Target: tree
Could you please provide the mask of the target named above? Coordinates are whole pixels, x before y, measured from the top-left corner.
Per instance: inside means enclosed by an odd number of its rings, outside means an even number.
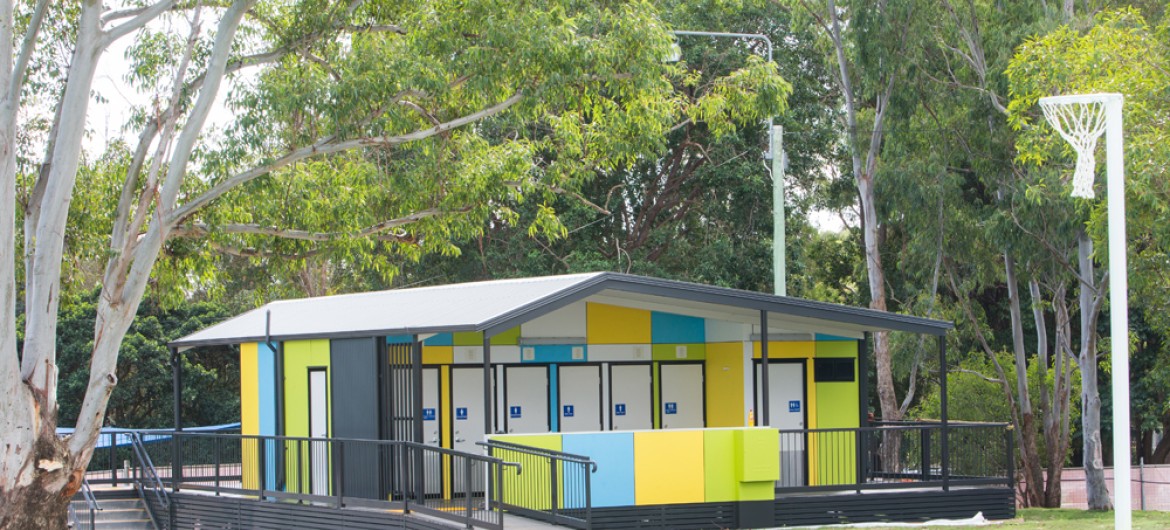
[[[1164,87],[1170,83],[1170,57],[1163,32],[1155,34],[1135,9],[1102,12],[1084,35],[1067,25],[1022,45],[1006,71],[1011,83],[1012,100],[1008,107],[1015,126],[1023,131],[1017,143],[1020,162],[1037,166],[1058,156],[1058,149],[1068,149],[1049,127],[1034,119],[1037,100],[1046,95],[1103,91],[1120,92],[1127,98],[1125,107],[1127,196],[1130,206],[1130,254],[1137,248],[1141,263],[1152,253],[1165,253],[1167,246],[1157,227],[1167,222],[1165,195],[1155,190],[1165,189],[1165,161],[1170,158],[1164,124],[1170,108],[1164,97]],[[1111,506],[1103,475],[1100,396],[1097,386],[1098,357],[1096,323],[1108,284],[1093,274],[1097,258],[1091,249],[1105,245],[1105,201],[1082,201],[1078,208],[1087,211],[1085,226],[1078,237],[1078,267],[1081,293],[1081,351],[1078,357],[1082,378],[1082,432],[1090,509],[1107,509]],[[1148,301],[1161,305],[1165,299],[1164,288],[1151,289],[1161,274],[1139,265],[1133,273],[1135,290],[1149,296]],[[1043,195],[1055,185],[1041,181],[1030,186],[1029,193]]]
[[[435,219],[503,212],[492,199],[506,195],[539,203],[578,186],[595,171],[619,167],[660,148],[677,109],[669,78],[676,69],[659,61],[669,50],[670,38],[652,6],[640,1],[590,4],[551,0],[523,6],[492,0],[415,2],[389,5],[308,0],[289,4],[240,0],[208,6],[165,0],[120,10],[106,10],[95,0],[61,7],[43,0],[30,6],[0,3],[0,88],[0,205],[0,392],[0,427],[7,439],[0,451],[0,528],[63,527],[66,502],[79,487],[115,384],[118,352],[162,253],[175,254],[188,236],[214,245],[219,237],[269,236],[304,241],[349,241],[386,234],[408,254],[434,250],[456,229]],[[82,156],[82,141],[96,64],[111,43],[131,35],[150,45],[136,47],[133,77],[157,93],[157,102],[143,115],[114,209],[96,311],[89,377],[74,436],[61,441],[55,435],[59,378],[56,349],[64,240]],[[281,186],[300,186],[299,176],[350,168],[359,176],[390,175],[384,183],[395,198],[430,192],[376,211],[391,214],[355,232],[338,233],[299,229],[296,216],[274,218],[224,206],[225,201],[273,200]],[[26,131],[18,116],[28,111],[30,72],[65,71],[49,107],[58,112],[46,130],[43,156],[35,170],[24,172],[18,164],[18,138]],[[204,127],[227,79],[246,68],[258,70],[255,84],[234,90],[236,122],[218,143]],[[551,208],[538,208],[532,230],[562,231]],[[189,30],[184,35],[161,32],[148,25],[159,18]],[[16,348],[17,302],[23,292],[23,344]],[[16,201],[23,205],[23,247],[17,247]],[[55,49],[69,49],[68,67],[50,63]],[[68,21],[60,35],[46,17]],[[22,257],[23,289],[18,289],[17,253]],[[218,17],[214,31],[203,28],[204,16]],[[17,182],[26,176],[32,184],[18,197]],[[313,208],[310,215],[328,216],[328,208]]]

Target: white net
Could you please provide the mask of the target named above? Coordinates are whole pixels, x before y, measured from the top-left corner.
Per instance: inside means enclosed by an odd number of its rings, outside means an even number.
[[[1093,189],[1095,165],[1095,150],[1097,141],[1106,128],[1105,105],[1100,101],[1084,102],[1064,102],[1041,99],[1040,105],[1049,123],[1064,139],[1072,145],[1077,154],[1077,158],[1074,171],[1072,196],[1077,197],[1090,198],[1094,197]]]

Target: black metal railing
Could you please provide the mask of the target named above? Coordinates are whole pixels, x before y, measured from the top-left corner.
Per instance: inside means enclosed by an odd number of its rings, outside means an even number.
[[[177,432],[167,434],[174,437],[171,444],[158,444],[148,449],[171,463],[172,472],[163,474],[162,481],[174,489],[249,496],[267,500],[294,501],[308,504],[412,511],[474,527],[494,529],[504,526],[499,485],[505,483],[504,470],[521,466],[492,456],[465,453],[425,444],[397,441]]]
[[[487,448],[489,455],[520,464],[515,473],[507,472],[498,480],[502,505],[506,510],[529,517],[575,528],[588,529],[592,527],[592,508],[591,475],[597,471],[597,464],[584,456],[493,440],[477,444]]]
[[[83,528],[93,529],[96,528],[96,512],[102,510],[92,491],[91,487],[87,479],[83,479],[80,491],[82,498],[85,503],[88,517],[85,521],[80,518],[73,503],[69,503],[68,513],[70,528],[78,529]]]
[[[133,484],[144,504],[148,515],[154,528],[164,528],[154,508],[147,495],[153,496],[158,506],[168,511],[168,516],[174,513],[167,490],[161,479],[141,434],[133,431],[130,435],[131,448],[135,464],[132,475]]]
[[[781,478],[777,485],[777,491],[874,489],[934,486],[1012,484],[1012,439],[1008,424],[949,423],[945,428],[941,423],[905,423],[882,424],[861,428],[780,430]],[[949,443],[944,445],[944,432]]]

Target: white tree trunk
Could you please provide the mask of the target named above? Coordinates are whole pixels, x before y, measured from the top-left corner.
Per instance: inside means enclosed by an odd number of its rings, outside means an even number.
[[[1112,509],[1112,505],[1104,476],[1103,447],[1101,436],[1101,403],[1098,385],[1097,368],[1097,334],[1096,329],[1100,302],[1104,297],[1105,282],[1100,283],[1100,293],[1094,283],[1093,242],[1082,229],[1078,234],[1078,264],[1081,281],[1079,292],[1079,301],[1081,308],[1081,341],[1078,361],[1081,373],[1082,395],[1082,432],[1087,501],[1089,509],[1100,510]]]

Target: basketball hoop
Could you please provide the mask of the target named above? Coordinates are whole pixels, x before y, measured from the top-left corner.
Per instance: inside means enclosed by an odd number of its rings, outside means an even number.
[[[1093,188],[1096,159],[1095,152],[1097,141],[1106,129],[1106,121],[1105,98],[1098,94],[1041,97],[1039,103],[1049,123],[1076,151],[1077,156],[1072,183],[1073,184],[1072,197],[1094,198]]]

